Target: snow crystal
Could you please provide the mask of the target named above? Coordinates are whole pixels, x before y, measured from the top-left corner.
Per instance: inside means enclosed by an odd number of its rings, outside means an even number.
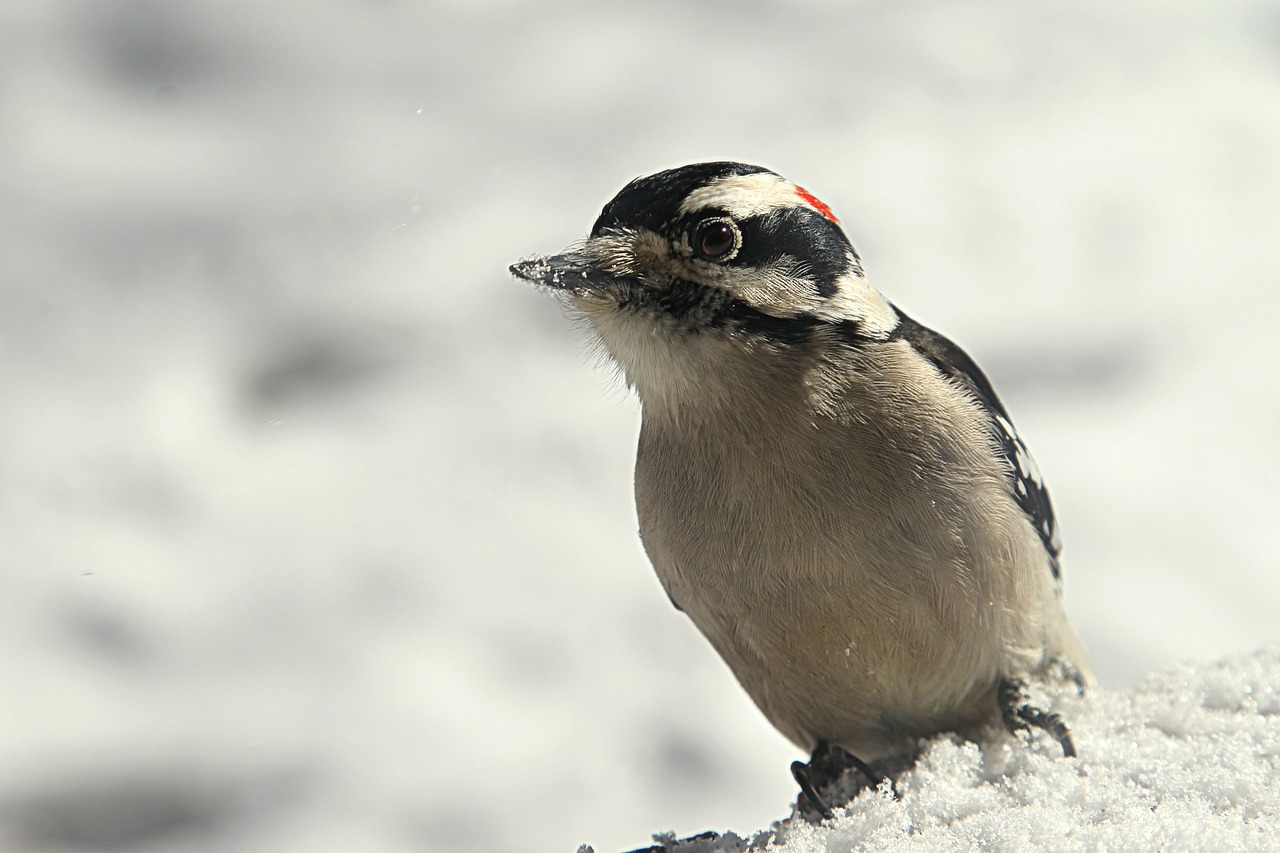
[[[830,821],[814,825],[794,815],[748,841],[730,832],[717,839],[655,836],[655,850],[704,853],[757,849],[811,853],[868,849],[893,853],[927,853],[950,850],[1018,851],[1035,848],[1108,850],[1200,849],[1273,850],[1280,832],[1280,720],[1276,693],[1280,680],[1280,646],[1209,665],[1191,666],[1157,675],[1127,692],[1094,689],[1086,696],[1060,695],[1054,708],[1071,720],[1081,758],[1067,761],[1047,737],[1019,743],[1008,737],[983,745],[946,736],[927,745],[917,764],[897,779],[898,800],[885,791],[865,791]]]

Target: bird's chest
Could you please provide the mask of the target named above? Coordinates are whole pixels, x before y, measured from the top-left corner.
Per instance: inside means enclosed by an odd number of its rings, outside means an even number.
[[[941,660],[952,638],[993,630],[986,615],[999,604],[993,569],[1005,547],[1000,530],[977,522],[986,493],[1000,486],[977,476],[957,483],[958,470],[943,437],[908,442],[891,440],[874,427],[809,421],[787,431],[723,430],[710,436],[642,429],[636,472],[636,499],[645,549],[670,595],[726,657],[755,655],[818,671],[852,662]]]
[[[645,549],[669,594],[726,657],[745,655],[787,659],[793,666],[808,656],[817,671],[865,635],[878,632],[884,613],[906,625],[923,624],[915,610],[931,603],[910,594],[911,578],[954,543],[937,541],[937,523],[911,505],[900,471],[887,475],[896,463],[863,450],[847,435],[833,454],[830,436],[798,434],[718,434],[716,446],[650,432],[642,436],[636,471],[637,507]]]
[[[932,517],[909,496],[922,493],[918,478],[896,460],[844,446],[840,462],[790,436],[785,453],[769,442],[721,455],[651,435],[641,445],[635,482],[644,546],[669,593],[731,666],[744,686],[777,725],[832,732],[836,718],[870,719],[895,708],[929,708],[951,703],[970,688],[931,671],[932,665],[949,660],[955,637],[973,634],[977,595],[964,546],[941,514]]]
[[[635,488],[642,538],[656,569],[678,604],[696,597],[748,607],[760,597],[789,589],[829,594],[869,586],[861,596],[909,583],[912,574],[939,560],[964,559],[965,544],[959,534],[955,496],[935,476],[940,467],[868,431],[809,422],[790,429],[733,430],[687,434],[644,428],[637,456]]]

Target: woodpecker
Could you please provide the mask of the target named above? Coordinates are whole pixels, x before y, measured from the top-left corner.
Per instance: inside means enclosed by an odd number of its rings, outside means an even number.
[[[987,377],[958,345],[907,316],[868,282],[860,259],[831,209],[810,192],[768,169],[731,161],[686,165],[633,180],[606,204],[585,241],[558,255],[531,257],[510,267],[513,274],[559,296],[591,329],[638,396],[642,411],[634,484],[642,544],[672,602],[695,623],[771,723],[812,758],[791,767],[805,797],[824,817],[832,814],[817,788],[850,765],[879,783],[870,763],[910,752],[922,737],[946,731],[975,734],[997,717],[1012,733],[1039,727],[1055,737],[1068,757],[1076,751],[1065,721],[1030,703],[1025,691],[1029,678],[1071,677],[1082,687],[1092,680],[1080,641],[1063,610],[1057,526],[1044,479]]]

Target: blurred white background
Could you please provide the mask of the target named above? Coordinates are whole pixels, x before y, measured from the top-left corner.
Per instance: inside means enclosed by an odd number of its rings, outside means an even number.
[[[604,202],[633,176],[705,158],[760,162],[809,187],[837,210],[877,285],[918,319],[955,338],[988,370],[1047,474],[1063,529],[1068,605],[1106,683],[1123,687],[1154,668],[1254,648],[1277,638],[1280,442],[1280,335],[1280,1],[1263,2],[674,2],[638,4],[285,0],[4,0],[0,27],[0,848],[37,851],[571,851],[586,840],[602,851],[645,844],[651,831],[754,830],[788,813],[794,749],[770,728],[654,579],[637,542],[629,482],[638,407],[592,360],[555,302],[508,279],[507,264],[583,237]]]

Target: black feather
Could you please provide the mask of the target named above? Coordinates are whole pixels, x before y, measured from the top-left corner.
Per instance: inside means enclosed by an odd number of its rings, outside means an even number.
[[[726,177],[772,172],[762,167],[727,161],[695,164],[665,171],[632,180],[605,206],[592,228],[591,237],[598,237],[605,229],[621,227],[643,227],[658,233],[664,232],[663,226],[675,217],[680,204],[694,190]]]

